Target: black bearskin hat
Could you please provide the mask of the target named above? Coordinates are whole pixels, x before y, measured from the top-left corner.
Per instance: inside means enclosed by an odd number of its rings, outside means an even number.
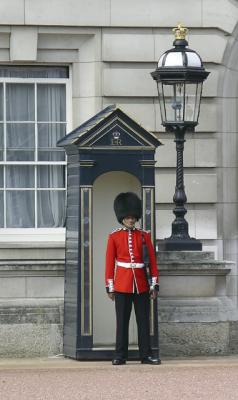
[[[118,194],[114,201],[114,209],[117,219],[119,223],[122,223],[122,220],[126,217],[131,216],[136,217],[137,221],[141,218],[142,214],[142,205],[141,201],[137,195],[135,193],[131,192],[125,192],[127,193],[122,193]]]

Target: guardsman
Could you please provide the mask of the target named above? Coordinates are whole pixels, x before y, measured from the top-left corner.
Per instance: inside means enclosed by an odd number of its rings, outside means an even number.
[[[135,311],[138,333],[138,344],[141,363],[146,364],[160,364],[160,360],[152,357],[150,342],[149,317],[150,309],[150,298],[156,299],[159,291],[159,278],[155,254],[149,233],[135,227],[135,223],[141,218],[142,212],[142,208],[141,201],[135,193],[129,192],[121,193],[115,198],[114,205],[114,210],[118,221],[123,227],[111,233],[108,238],[106,257],[105,280],[106,290],[110,299],[115,300],[116,318],[116,342],[115,355],[112,364],[117,365],[125,364],[128,356],[128,337],[129,323],[133,302]],[[143,258],[143,247],[146,246],[149,258],[149,265],[150,275],[149,284]]]

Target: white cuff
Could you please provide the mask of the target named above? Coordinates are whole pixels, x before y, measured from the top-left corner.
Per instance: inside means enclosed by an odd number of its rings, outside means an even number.
[[[108,289],[109,293],[115,292],[114,291],[114,286],[113,279],[108,279]]]
[[[151,277],[151,281],[150,290],[154,290],[155,285],[158,284],[157,277]]]

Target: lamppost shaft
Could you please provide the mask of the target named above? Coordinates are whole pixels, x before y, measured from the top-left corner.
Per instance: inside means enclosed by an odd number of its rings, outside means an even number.
[[[187,212],[185,206],[187,199],[185,191],[184,180],[184,174],[183,157],[185,138],[186,127],[183,125],[179,126],[174,125],[172,129],[175,135],[176,151],[177,156],[176,171],[176,181],[175,192],[173,197],[173,201],[175,205],[173,212],[175,216],[175,219],[172,224],[172,231],[171,236],[165,239],[160,245],[160,249],[165,251],[186,250],[194,250],[192,251],[202,250],[202,243],[195,239],[189,236],[188,227],[188,223],[184,217]]]
[[[176,172],[176,182],[175,193],[173,198],[174,204],[175,202],[175,207],[173,211],[176,217],[172,225],[172,233],[171,238],[184,239],[189,239],[188,228],[188,224],[184,217],[187,211],[184,205],[187,201],[187,198],[185,193],[184,180],[183,155],[184,150],[185,134],[185,128],[176,127],[175,132],[175,138],[177,159]]]

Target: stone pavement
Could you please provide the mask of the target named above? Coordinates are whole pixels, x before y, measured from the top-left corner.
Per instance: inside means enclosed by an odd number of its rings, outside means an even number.
[[[158,366],[141,365],[137,362],[129,362],[124,366],[112,366],[110,362],[79,362],[61,357],[30,359],[0,359],[0,400],[89,400],[93,399],[98,400],[131,400],[155,399],[164,400],[188,400],[192,399],[211,400],[238,400],[238,356],[222,357],[213,358],[209,357],[174,359],[164,359],[162,365]]]

